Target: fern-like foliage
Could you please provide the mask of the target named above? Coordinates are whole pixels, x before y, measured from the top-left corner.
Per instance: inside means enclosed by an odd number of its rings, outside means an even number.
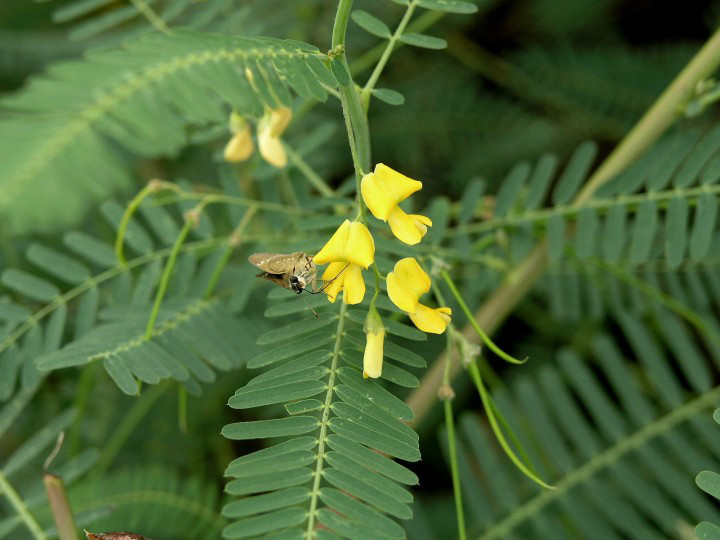
[[[226,486],[227,493],[245,497],[227,505],[222,513],[235,521],[224,530],[225,538],[249,538],[276,531],[288,538],[384,537],[404,538],[404,530],[390,518],[407,519],[411,517],[412,496],[405,486],[417,484],[417,477],[408,469],[386,456],[413,462],[420,459],[417,435],[402,422],[413,419],[413,411],[380,383],[362,377],[363,323],[368,301],[358,306],[331,307],[325,297],[309,301],[320,315],[288,323],[258,338],[258,344],[275,344],[272,348],[251,359],[248,368],[270,368],[253,378],[230,398],[229,406],[236,409],[283,404],[285,414],[278,418],[229,424],[222,430],[225,437],[236,440],[263,438],[283,438],[283,442],[238,458],[228,466],[226,474],[234,478]],[[426,365],[422,358],[408,349],[386,341],[383,379],[401,386],[417,386],[417,379],[395,362],[418,368]],[[305,305],[293,300],[269,306],[265,314],[269,317],[285,317],[308,311]],[[399,322],[388,325],[389,333],[424,340],[422,333]],[[378,302],[378,308],[386,311],[395,309],[387,302]],[[269,297],[287,296],[287,290]]]
[[[135,156],[174,155],[187,142],[189,125],[227,122],[229,105],[242,114],[261,116],[264,108],[290,104],[290,87],[301,96],[323,100],[328,96],[324,86],[337,86],[336,75],[346,84],[350,79],[339,61],[330,61],[314,47],[305,44],[268,38],[243,38],[201,33],[188,30],[176,30],[170,35],[150,35],[127,44],[125,48],[88,54],[85,60],[55,64],[46,76],[34,79],[23,92],[0,103],[6,112],[0,122],[0,137],[5,141],[0,152],[0,210],[14,231],[45,229],[76,221],[91,198],[98,199],[129,183],[128,170],[113,141]]]
[[[121,469],[100,479],[89,482],[79,482],[69,491],[70,501],[76,516],[86,516],[80,525],[88,529],[97,531],[124,530],[138,532],[150,538],[162,538],[170,540],[193,539],[217,539],[226,522],[219,513],[219,500],[217,487],[197,478],[184,479],[170,469],[155,465],[128,469]]]
[[[137,393],[137,378],[150,385],[168,377],[178,381],[195,394],[200,392],[199,383],[215,381],[215,370],[235,369],[246,359],[254,341],[249,329],[240,325],[229,312],[227,301],[207,292],[215,274],[223,268],[224,254],[231,249],[227,237],[214,237],[212,221],[205,215],[194,234],[196,238],[184,244],[168,289],[168,298],[161,309],[150,339],[145,338],[145,327],[164,264],[172,248],[164,247],[173,242],[179,231],[176,213],[159,206],[141,207],[141,217],[131,219],[126,237],[129,249],[135,256],[124,265],[118,264],[111,246],[85,233],[71,232],[63,237],[70,254],[33,243],[26,252],[34,271],[8,269],[3,272],[0,281],[18,300],[0,302],[0,319],[7,321],[6,334],[0,340],[0,400],[10,398],[20,377],[22,387],[29,388],[36,384],[41,372],[100,361],[122,391],[129,394]],[[123,210],[118,203],[110,201],[102,206],[103,215],[111,226],[118,227]],[[246,279],[232,291],[240,294],[251,286]],[[39,301],[40,307],[34,312],[25,307]]]
[[[533,374],[525,374],[512,381],[509,389],[495,392],[498,404],[543,477],[552,479],[556,489],[541,492],[504,462],[475,414],[466,414],[462,419],[461,471],[470,515],[479,538],[647,538],[683,536],[699,518],[718,520],[719,512],[695,491],[690,471],[717,465],[720,455],[718,440],[704,411],[720,399],[720,387],[712,385],[711,366],[694,345],[687,350],[679,348],[678,333],[653,332],[654,317],[637,312],[617,313],[623,336],[617,340],[602,332],[591,338],[588,352],[565,347]],[[628,347],[640,362],[627,360],[622,352]],[[657,315],[662,319],[670,315],[666,313]]]
[[[247,16],[247,10],[237,9],[232,0],[222,0],[211,6],[199,6],[185,0],[133,0],[127,3],[118,4],[109,0],[99,0],[87,1],[80,0],[67,3],[54,11],[52,19],[56,23],[70,26],[68,37],[72,40],[81,40],[98,37],[105,43],[118,41],[139,34],[154,31],[169,32],[172,26],[188,27],[198,30],[213,26],[215,30],[219,30],[217,23],[219,19],[227,25],[237,24]]]
[[[699,473],[696,478],[696,483],[702,490],[711,495],[716,499],[720,499],[720,476],[718,473],[706,470]],[[712,523],[706,521],[702,521],[696,526],[694,531],[697,538],[701,540],[715,540],[720,539],[720,527]],[[713,413],[713,419],[720,425],[720,408]]]
[[[562,174],[557,175],[558,159],[551,155],[542,156],[533,166],[523,161],[508,173],[497,193],[491,220],[459,226],[456,233],[489,233],[498,229],[510,229],[520,235],[535,227],[546,233],[550,265],[560,263],[570,249],[578,260],[599,259],[613,263],[624,261],[639,266],[663,256],[669,269],[678,268],[685,260],[700,261],[710,254],[717,223],[717,197],[720,192],[719,179],[720,131],[716,129],[706,131],[688,129],[676,131],[649,150],[637,163],[601,187],[596,196],[580,205],[571,202],[589,173],[596,156],[596,147],[590,143],[582,144],[570,159]],[[473,188],[471,201],[463,200],[463,207],[477,205],[482,192]],[[551,203],[551,207],[541,208],[546,199]]]
[[[0,538],[23,538],[36,537],[36,532],[48,534],[54,528],[40,470],[42,461],[50,452],[60,432],[68,428],[75,415],[74,409],[68,409],[48,420],[41,429],[36,430],[25,440],[18,444],[3,462],[0,471],[0,496],[6,499],[7,504],[2,505],[3,509],[0,513]],[[97,460],[99,453],[96,449],[88,449],[69,460],[56,460],[51,467],[51,472],[62,478],[66,486],[70,486],[90,469]],[[20,419],[37,390],[37,385],[20,392],[0,410],[0,438],[4,437]]]

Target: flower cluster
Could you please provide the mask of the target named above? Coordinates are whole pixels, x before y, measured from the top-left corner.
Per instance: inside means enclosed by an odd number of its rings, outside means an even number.
[[[366,289],[362,274],[374,261],[375,248],[372,236],[366,225],[361,222],[345,220],[322,249],[314,256],[315,264],[329,264],[321,277],[327,285],[325,290],[330,301],[335,302],[339,293],[343,292],[343,301],[347,304],[357,304],[363,301]],[[432,223],[428,217],[414,214],[407,214],[398,204],[423,187],[422,183],[407,177],[382,164],[378,164],[373,172],[364,175],[361,181],[361,194],[366,206],[375,217],[388,223],[393,234],[404,243],[411,245],[419,243]],[[415,325],[424,332],[442,334],[450,323],[451,311],[449,307],[431,308],[420,303],[419,298],[430,290],[431,279],[414,258],[409,257],[398,261],[387,277],[388,296],[396,306],[407,313]],[[382,372],[383,344],[385,329],[373,301],[369,309],[364,328],[367,339],[363,369],[365,377],[378,378]]]
[[[287,164],[287,153],[280,138],[287,127],[292,117],[292,109],[285,107],[274,109],[266,109],[265,113],[258,123],[257,130],[258,145],[261,156],[269,163],[278,168],[284,168]],[[239,162],[247,160],[252,154],[254,150],[254,146],[250,126],[247,120],[240,115],[233,112],[231,116],[229,125],[232,136],[224,150],[224,157],[227,162]]]

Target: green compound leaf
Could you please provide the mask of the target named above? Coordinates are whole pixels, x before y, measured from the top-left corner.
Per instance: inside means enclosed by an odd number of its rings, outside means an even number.
[[[26,88],[2,101],[3,108],[18,114],[8,114],[0,124],[0,138],[5,142],[0,149],[0,211],[13,231],[56,230],[59,225],[78,221],[90,203],[131,185],[129,164],[117,147],[139,156],[174,156],[188,141],[188,126],[225,123],[231,107],[241,114],[260,116],[265,106],[273,108],[290,102],[289,86],[303,97],[324,100],[327,94],[316,78],[323,72],[323,83],[333,86],[335,78],[349,85],[349,74],[332,63],[332,74],[325,74],[317,64],[327,57],[308,45],[275,39],[228,36],[177,28],[170,34],[153,33],[128,41],[123,49],[92,52],[85,59],[55,64],[51,74],[33,79]],[[130,13],[138,13],[134,6],[126,6]],[[252,84],[246,79],[246,73],[252,73]]]
[[[417,47],[437,50],[447,48],[447,43],[444,39],[415,33],[408,33],[402,35],[400,39],[403,43]]]
[[[390,105],[397,106],[405,104],[405,97],[400,93],[396,91],[390,89],[382,88],[376,88],[372,90],[373,96],[386,103]]]
[[[352,20],[359,26],[368,32],[378,37],[388,39],[392,36],[390,29],[384,22],[365,11],[361,10],[354,10],[351,15]]]

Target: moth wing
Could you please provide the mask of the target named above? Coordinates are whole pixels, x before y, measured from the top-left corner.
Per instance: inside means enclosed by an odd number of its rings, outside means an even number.
[[[290,288],[289,282],[281,276],[274,274],[265,273],[261,273],[256,276],[265,279],[274,283],[275,284],[287,289],[291,289]]]
[[[260,253],[254,254],[249,257],[249,262],[264,271],[270,274],[285,274],[292,269],[296,260],[301,253],[297,252],[289,254],[269,253]]]

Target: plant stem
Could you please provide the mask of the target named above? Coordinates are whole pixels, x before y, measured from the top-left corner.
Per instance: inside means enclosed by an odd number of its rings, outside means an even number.
[[[455,299],[458,303],[474,329],[488,348],[501,358],[511,363],[518,364],[524,363],[528,359],[518,360],[503,351],[492,341],[477,322],[473,314],[468,307],[458,289],[446,270],[442,270],[441,275],[450,289]]]
[[[150,316],[146,328],[144,337],[147,340],[151,339],[154,326],[165,294],[179,253],[184,242],[193,224],[192,219],[186,218],[185,222],[175,242],[165,265],[160,281]]]
[[[392,36],[390,37],[380,58],[362,91],[361,96],[361,100],[366,111],[368,107],[370,95],[376,84],[394,49],[396,43],[403,34],[418,3],[418,0],[411,0],[407,5],[406,11]]]
[[[678,116],[682,108],[690,99],[698,83],[712,75],[720,65],[720,30],[716,30],[712,36],[678,75],[591,177],[574,200],[574,205],[580,205],[592,197],[595,192],[600,186],[623,170],[659,138]]]
[[[452,360],[452,354],[447,354],[445,360],[445,368],[443,378],[443,385],[441,389],[444,393],[441,399],[443,400],[451,475],[455,503],[459,540],[466,540],[466,530],[462,497],[462,489],[459,471],[457,452],[456,437],[452,402],[454,395],[450,386],[450,367]],[[452,350],[452,335],[449,330],[446,335],[446,346],[448,353]],[[434,292],[439,301],[441,298],[441,294],[436,286]]]
[[[221,194],[211,193],[196,193],[177,190],[175,196],[155,199],[154,203],[160,205],[176,203],[178,199],[189,200],[200,200],[206,204],[217,203],[232,205],[252,207],[253,206],[261,210],[273,211],[274,212],[307,215],[317,214],[317,212],[282,204],[239,197]]]
[[[16,511],[21,519],[32,534],[33,538],[37,540],[45,540],[48,538],[38,523],[32,515],[22,499],[9,482],[4,473],[0,469],[0,493],[6,497],[11,505]]]
[[[120,265],[125,265],[126,262],[123,251],[125,234],[130,220],[137,209],[146,197],[157,189],[151,181],[139,192],[135,195],[126,208],[121,219],[116,235],[115,248],[115,255]]]
[[[362,106],[354,83],[351,79],[349,86],[339,86],[341,101],[346,119],[346,125],[351,146],[355,145],[356,156],[352,157],[358,161],[355,163],[356,173],[361,175],[371,167],[369,130],[363,107]],[[344,50],[347,26],[352,5],[352,0],[340,0],[333,29],[332,42],[333,49],[338,48],[342,49],[340,60],[349,73],[349,68]]]
[[[716,70],[720,64],[720,28],[713,35],[630,132],[590,178],[573,202],[577,206],[588,201],[600,186],[633,162],[640,154],[655,142],[672,123],[698,83]],[[530,289],[538,277],[543,273],[546,263],[546,241],[542,241],[508,278],[505,283],[490,296],[476,313],[474,319],[491,334],[496,329]],[[415,412],[415,423],[419,423],[428,411],[442,378],[443,362],[442,355],[425,374],[419,388],[410,395],[407,401]],[[473,333],[464,331],[464,335]]]
[[[53,516],[60,540],[78,540],[77,527],[74,515],[67,496],[67,492],[62,477],[46,472],[43,476],[43,481],[50,504]]]
[[[244,215],[240,222],[229,237],[224,253],[215,268],[204,293],[204,298],[209,298],[213,292],[218,282],[224,268],[233,252],[242,242],[242,234],[254,216],[257,210],[257,207],[250,207]]]
[[[667,208],[669,201],[678,197],[686,199],[689,206],[696,206],[700,195],[706,194],[715,195],[720,195],[720,186],[705,185],[688,188],[675,188],[662,191],[649,192],[632,195],[620,195],[616,197],[590,200],[581,205],[552,207],[512,214],[479,222],[462,225],[453,228],[449,228],[446,234],[450,237],[475,233],[492,232],[498,229],[528,224],[545,224],[551,217],[560,216],[571,218],[575,218],[583,208],[590,208],[603,215],[611,208],[615,206],[624,206],[631,212],[636,211],[639,205],[647,201],[654,201],[660,209]]]
[[[328,185],[307,163],[299,154],[287,145],[284,146],[290,160],[295,166],[299,170],[312,186],[316,188],[321,195],[325,197],[335,197],[336,193]]]
[[[320,424],[319,442],[317,454],[317,462],[311,494],[310,508],[308,514],[308,525],[306,535],[307,540],[312,540],[314,530],[320,486],[325,456],[325,448],[328,426],[337,370],[344,327],[345,317],[347,310],[347,305],[343,302],[340,307],[338,324],[337,328],[332,360],[328,382],[328,389],[323,407],[322,418]]]
[[[159,31],[168,35],[172,34],[172,32],[165,22],[152,8],[145,0],[130,0],[131,2],[153,26]]]
[[[446,425],[451,474],[456,511],[459,539],[466,540],[466,532],[461,487],[458,464],[456,442],[456,438],[452,405],[452,401],[447,398],[444,402],[445,421]]]
[[[549,485],[542,480],[527,466],[519,459],[507,441],[504,435],[496,417],[491,398],[484,385],[476,362],[472,361],[468,367],[471,378],[475,384],[480,395],[482,403],[487,415],[488,420],[495,435],[503,450],[519,470],[527,477],[546,489],[554,489],[554,487]]]
[[[359,74],[370,68],[372,64],[378,60],[382,56],[386,48],[382,42],[366,52],[356,59],[350,64],[351,72],[354,76]],[[407,29],[413,32],[421,33],[447,15],[447,12],[437,11],[426,11],[411,23]],[[397,42],[394,51],[405,45],[403,42]]]

